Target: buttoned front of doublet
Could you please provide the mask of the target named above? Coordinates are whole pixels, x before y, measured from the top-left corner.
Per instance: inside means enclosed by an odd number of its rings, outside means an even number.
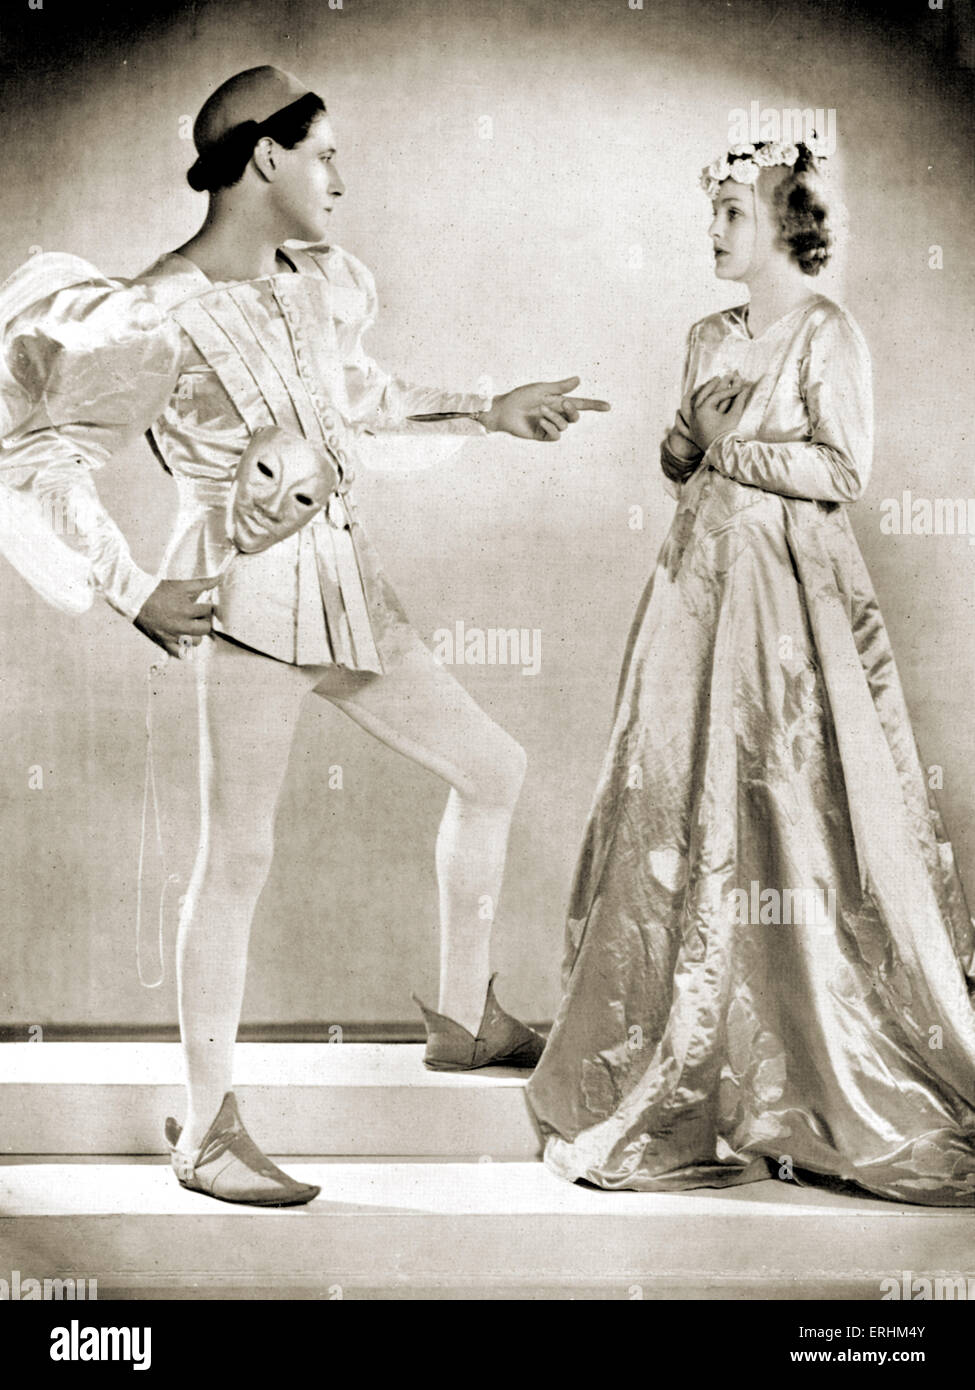
[[[275,277],[273,293],[289,332],[299,375],[311,405],[322,440],[333,455],[340,468],[340,490],[347,491],[354,477],[352,458],[354,451],[354,436],[335,406],[335,399],[342,400],[342,368],[339,343],[334,320],[334,304],[335,292],[327,279],[301,275]],[[343,307],[347,312],[351,306],[346,303]]]
[[[354,435],[331,397],[332,383],[341,382],[340,346],[333,321],[330,285],[322,276],[285,273],[254,281],[215,286],[177,307],[174,315],[197,349],[201,360],[188,366],[184,400],[174,399],[170,420],[161,422],[161,446],[181,485],[181,518],[167,557],[182,570],[206,561],[218,564],[227,557],[227,512],[240,455],[257,429],[272,424],[325,446],[340,478],[322,513],[307,525],[299,541],[276,543],[270,561],[237,555],[223,578],[215,614],[216,628],[280,659],[300,664],[339,664],[380,672],[383,664],[372,633],[375,580],[357,550],[353,532],[361,533],[350,494]]]
[[[338,492],[347,493],[355,475],[351,462],[355,437],[330,399],[330,382],[341,372],[326,280],[288,273],[258,281],[213,288],[177,311],[180,323],[197,348],[196,359],[186,364],[174,394],[154,431],[168,465],[177,476],[232,483],[239,455],[255,430],[275,424],[325,444],[341,471]]]

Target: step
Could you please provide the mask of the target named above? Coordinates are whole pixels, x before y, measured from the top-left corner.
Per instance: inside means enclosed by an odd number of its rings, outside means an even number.
[[[295,1176],[322,1184],[322,1196],[303,1209],[261,1210],[224,1204],[181,1190],[162,1162],[8,1162],[0,1165],[0,1277],[97,1278],[99,1297],[548,1298],[853,1298],[879,1300],[882,1279],[921,1274],[962,1274],[975,1280],[975,1212],[913,1207],[766,1181],[729,1190],[657,1194],[603,1191],[565,1183],[539,1163],[363,1159],[288,1163]]]
[[[422,1063],[423,1047],[417,1044],[239,1043],[235,1061],[235,1089],[245,1123],[258,1142],[274,1152],[305,1156],[413,1154],[532,1159],[541,1148],[523,1092],[526,1072],[503,1068],[484,1068],[472,1073],[427,1072]],[[9,1043],[0,1047],[0,1154],[82,1154],[133,1155],[166,1153],[162,1124],[167,1115],[183,1116],[182,1059],[177,1043],[42,1043]]]

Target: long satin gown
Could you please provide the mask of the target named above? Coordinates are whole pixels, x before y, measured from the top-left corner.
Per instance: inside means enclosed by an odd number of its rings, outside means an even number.
[[[819,295],[752,339],[743,307],[714,315],[693,326],[683,387],[734,369],[757,384],[737,430],[717,440],[679,491],[678,508],[630,632],[609,746],[584,837],[568,914],[563,1002],[527,1094],[546,1139],[545,1163],[560,1176],[609,1188],[671,1190],[794,1175],[799,1181],[843,1180],[890,1199],[950,1206],[975,1205],[975,934],[949,843],[926,785],[885,626],[846,513],[869,479],[872,445],[870,361],[861,333],[845,310]]]

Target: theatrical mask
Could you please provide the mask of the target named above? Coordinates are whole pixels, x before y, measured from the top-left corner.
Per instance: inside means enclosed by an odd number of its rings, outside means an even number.
[[[295,533],[326,506],[330,495],[339,485],[338,472],[327,451],[309,440],[273,425],[257,430],[240,458],[232,495],[229,531],[237,549],[246,554],[257,553]]]

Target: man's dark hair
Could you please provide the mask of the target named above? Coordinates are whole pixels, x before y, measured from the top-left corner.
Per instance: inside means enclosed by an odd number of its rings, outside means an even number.
[[[187,173],[187,180],[196,191],[214,192],[237,184],[243,176],[258,141],[267,135],[283,148],[293,149],[305,139],[314,120],[326,111],[325,104],[316,93],[307,93],[262,122],[246,121],[233,127],[209,146]]]

